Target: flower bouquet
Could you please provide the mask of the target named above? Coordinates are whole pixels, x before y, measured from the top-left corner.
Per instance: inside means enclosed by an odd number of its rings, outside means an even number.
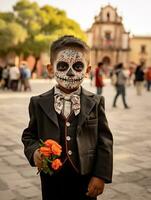
[[[59,158],[61,154],[62,150],[62,147],[55,141],[51,139],[49,139],[45,141],[40,140],[40,146],[39,150],[42,155],[43,160],[42,169],[41,169],[45,174],[49,173],[50,175],[53,174],[54,171],[59,169],[62,165],[62,163],[60,159]]]

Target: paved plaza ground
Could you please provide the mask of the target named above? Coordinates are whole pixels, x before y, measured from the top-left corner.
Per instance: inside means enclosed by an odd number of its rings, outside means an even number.
[[[131,108],[126,110],[124,109],[120,97],[117,103],[118,107],[116,108],[112,108],[112,103],[115,92],[114,88],[107,82],[103,92],[106,100],[106,113],[110,127],[112,131],[114,139],[114,159],[113,182],[112,184],[106,185],[104,193],[98,197],[98,200],[151,200],[151,93],[144,90],[142,96],[136,96],[136,92],[133,85],[127,87],[127,99],[128,103]],[[31,80],[32,92],[16,92],[0,91],[0,200],[41,200],[40,180],[35,168],[30,167],[23,153],[23,146],[21,142],[21,135],[28,122],[28,105],[30,97],[41,93],[50,88],[55,84],[54,80]],[[95,92],[95,87],[90,85],[88,80],[84,82],[83,86],[90,91]]]

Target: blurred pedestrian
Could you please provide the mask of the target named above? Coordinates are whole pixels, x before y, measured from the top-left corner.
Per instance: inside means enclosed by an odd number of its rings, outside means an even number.
[[[18,67],[16,66],[14,65],[16,64],[11,64],[9,72],[10,82],[10,87],[13,91],[17,91],[18,89],[18,85],[20,77],[20,72]]]
[[[135,83],[136,91],[138,96],[141,96],[142,94],[142,90],[144,85],[144,81],[145,75],[143,68],[143,65],[139,65],[136,67],[135,74],[135,81],[134,79]]]
[[[23,91],[21,90],[26,91],[31,91],[31,88],[29,80],[30,80],[31,76],[31,72],[26,61],[22,61],[20,67],[20,91]]]
[[[149,67],[148,68],[146,72],[146,76],[144,77],[146,77],[147,87],[147,91],[150,91],[151,85],[151,66]]]
[[[113,101],[113,107],[117,107],[116,103],[119,96],[121,95],[123,103],[125,109],[127,109],[130,107],[127,105],[126,98],[126,85],[128,76],[127,75],[124,71],[124,68],[123,63],[118,63],[120,64],[117,64],[115,68],[115,72],[114,72],[116,76],[116,82],[115,84],[116,94]]]
[[[25,91],[31,91],[30,80],[31,76],[31,72],[28,66],[29,65],[25,65],[25,73],[26,71],[25,84],[26,88]]]
[[[1,86],[2,74],[3,68],[0,64],[0,88]]]
[[[19,67],[20,73],[19,86],[19,91],[25,91],[26,86],[25,85],[25,76],[26,78],[25,66],[24,61],[22,61]]]
[[[94,73],[95,72],[91,69],[89,77],[90,79],[90,84],[92,87],[93,83]]]
[[[8,89],[9,89],[9,72],[10,68],[9,70],[9,65],[7,65],[3,68],[2,75],[2,83],[3,81],[2,88],[3,90]]]
[[[99,95],[101,95],[103,91],[104,84],[103,77],[104,73],[103,68],[103,62],[99,62],[97,68],[96,66],[95,75],[95,84],[98,96]]]

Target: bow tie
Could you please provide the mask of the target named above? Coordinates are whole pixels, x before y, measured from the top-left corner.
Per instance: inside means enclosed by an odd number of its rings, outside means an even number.
[[[80,96],[76,94],[71,95],[69,98],[65,96],[64,96],[61,94],[56,94],[54,97],[54,106],[57,113],[60,114],[63,109],[64,103],[64,101],[70,101],[71,103],[71,111],[74,111],[74,114],[77,115],[80,113]]]

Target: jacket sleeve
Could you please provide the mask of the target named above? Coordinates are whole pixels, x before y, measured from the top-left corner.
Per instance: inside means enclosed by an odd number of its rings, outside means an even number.
[[[112,181],[113,155],[113,137],[108,125],[107,119],[105,113],[104,97],[101,97],[100,102],[98,108],[98,141],[96,154],[96,160],[94,168],[93,175],[94,176],[101,178],[106,182],[104,183],[111,183]]]
[[[24,145],[24,152],[31,166],[35,166],[33,158],[33,154],[35,150],[39,148],[39,141],[38,136],[37,125],[35,111],[35,104],[33,96],[30,100],[29,107],[29,116],[30,118],[28,126],[26,129],[24,129],[22,136],[22,141]]]

